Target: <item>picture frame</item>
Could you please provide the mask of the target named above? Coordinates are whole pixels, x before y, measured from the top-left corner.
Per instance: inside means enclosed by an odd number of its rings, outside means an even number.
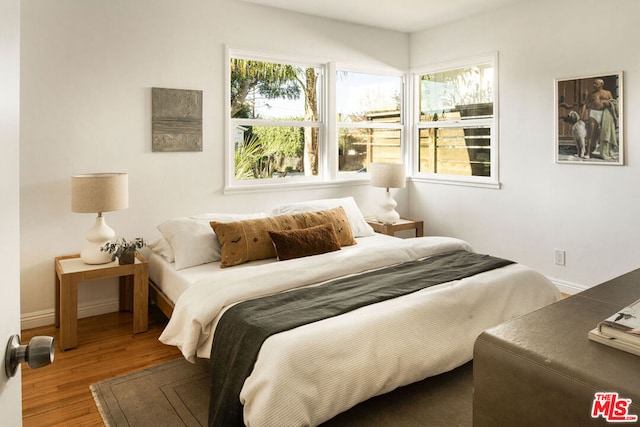
[[[202,113],[203,109],[202,102],[203,94],[202,90],[192,90],[161,88],[152,87],[152,152],[199,152],[203,151],[202,130]]]
[[[623,71],[560,79],[555,79],[555,163],[608,165],[624,165],[623,86]]]

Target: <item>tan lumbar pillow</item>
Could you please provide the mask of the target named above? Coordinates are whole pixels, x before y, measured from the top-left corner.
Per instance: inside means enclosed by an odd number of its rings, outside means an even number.
[[[341,206],[330,210],[283,215],[225,223],[213,221],[210,223],[221,245],[221,267],[228,267],[241,264],[250,261],[277,257],[270,235],[268,231],[285,231],[306,228],[329,223],[333,224],[336,233],[341,246],[352,245],[356,243],[353,237],[346,213]]]

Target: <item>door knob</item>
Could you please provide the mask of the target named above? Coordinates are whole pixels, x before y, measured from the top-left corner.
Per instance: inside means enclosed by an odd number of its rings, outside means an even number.
[[[21,345],[20,339],[20,335],[12,335],[7,344],[5,358],[5,374],[10,378],[14,376],[20,363],[27,362],[30,368],[36,368],[48,365],[52,363],[54,359],[54,338],[49,336],[36,336],[31,339],[28,345]]]

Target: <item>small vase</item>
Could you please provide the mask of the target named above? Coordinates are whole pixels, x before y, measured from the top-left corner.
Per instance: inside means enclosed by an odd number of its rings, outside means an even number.
[[[121,255],[123,256],[118,257],[119,264],[122,265],[133,264],[135,261],[135,256],[136,252],[135,251],[133,252],[126,252]]]

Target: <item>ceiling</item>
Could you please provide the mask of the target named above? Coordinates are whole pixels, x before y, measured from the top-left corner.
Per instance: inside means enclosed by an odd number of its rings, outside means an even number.
[[[495,8],[531,0],[240,0],[252,3],[328,18],[408,33],[421,30],[484,12]]]

